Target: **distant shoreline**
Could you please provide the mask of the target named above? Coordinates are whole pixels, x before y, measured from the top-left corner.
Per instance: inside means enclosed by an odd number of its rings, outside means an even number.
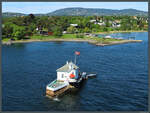
[[[48,39],[44,40],[30,39],[26,40],[12,41],[12,43],[21,43],[36,42],[87,42],[91,44],[93,44],[99,46],[113,45],[120,44],[129,43],[138,42],[142,42],[142,40],[122,40],[114,41],[107,43],[101,43],[95,40],[89,39],[79,39],[81,38],[77,39],[60,39],[56,38],[58,39]],[[2,44],[7,44],[7,42],[2,42]]]
[[[10,42],[13,44],[14,43],[21,43],[36,42],[87,42],[91,44],[93,44],[99,46],[113,45],[120,44],[129,43],[142,42],[142,40],[128,40],[124,39],[120,40],[118,39],[114,41],[109,41],[109,38],[108,40],[107,38],[108,41],[104,42],[100,42],[99,40],[95,40],[94,38],[52,38],[46,39],[42,38],[44,39],[30,39],[18,40]],[[105,34],[116,33],[120,33],[135,32],[148,32],[146,31],[110,31],[112,32],[107,32],[93,33],[94,34]],[[8,41],[4,42],[6,41],[2,41],[2,45],[3,44],[9,45],[9,42]],[[98,39],[97,37],[96,39]]]

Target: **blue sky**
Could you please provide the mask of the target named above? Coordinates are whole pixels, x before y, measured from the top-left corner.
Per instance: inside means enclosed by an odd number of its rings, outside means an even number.
[[[71,7],[75,7],[92,8],[97,8],[114,9],[126,9],[130,8],[144,11],[148,11],[148,2],[2,2],[2,12],[16,12],[29,14],[30,13],[46,13],[54,11],[58,9]]]

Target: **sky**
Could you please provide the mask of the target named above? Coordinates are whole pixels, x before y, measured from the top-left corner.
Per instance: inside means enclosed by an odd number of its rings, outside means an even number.
[[[2,12],[16,12],[28,14],[33,13],[35,14],[40,13],[48,13],[59,9],[73,7],[92,8],[96,8],[113,9],[118,9],[118,10],[122,9],[126,9],[130,8],[144,11],[148,11],[148,2],[2,2]]]

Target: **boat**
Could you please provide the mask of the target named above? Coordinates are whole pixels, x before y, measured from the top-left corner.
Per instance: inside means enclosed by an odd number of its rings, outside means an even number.
[[[105,36],[105,38],[113,38],[110,36]]]

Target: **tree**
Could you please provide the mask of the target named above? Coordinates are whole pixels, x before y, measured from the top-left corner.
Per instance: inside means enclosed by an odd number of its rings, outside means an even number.
[[[108,30],[107,26],[106,28],[105,26],[103,29],[104,32],[107,32]]]
[[[13,36],[19,40],[24,38],[26,33],[26,32],[25,28],[21,27],[17,27],[14,31]]]
[[[57,37],[62,36],[62,28],[61,28],[57,26],[54,28],[53,35]]]
[[[91,32],[89,28],[87,27],[85,27],[84,32],[86,33],[90,33]]]
[[[73,33],[77,32],[77,29],[73,26],[71,26],[67,28],[67,32],[69,33]]]
[[[2,38],[6,37],[4,38],[10,38],[12,36],[13,30],[12,23],[9,22],[3,25],[5,26],[2,28],[2,34],[4,37]]]

